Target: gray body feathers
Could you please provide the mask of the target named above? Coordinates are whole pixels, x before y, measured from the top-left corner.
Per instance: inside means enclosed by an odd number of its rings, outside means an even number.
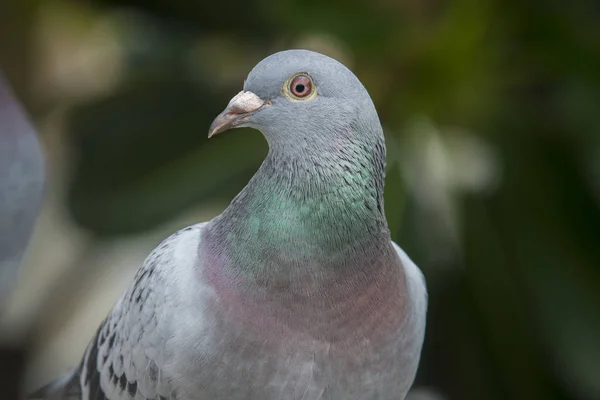
[[[122,296],[88,347],[80,367],[61,380],[55,382],[45,393],[48,397],[31,397],[46,400],[153,400],[254,399],[269,400],[282,399],[315,400],[319,399],[342,400],[401,399],[408,390],[416,372],[424,333],[427,296],[422,274],[404,252],[394,245],[407,277],[410,305],[404,324],[385,347],[385,352],[367,356],[378,372],[351,374],[327,357],[333,354],[332,344],[296,338],[289,339],[305,350],[294,355],[282,349],[280,344],[270,345],[255,333],[246,337],[243,330],[237,331],[225,321],[214,321],[214,316],[202,311],[202,304],[218,301],[212,289],[203,281],[193,281],[195,260],[181,263],[199,244],[199,235],[206,224],[200,224],[181,231],[164,241],[148,258],[136,276],[134,285]],[[189,304],[198,304],[197,316],[190,315]],[[389,365],[391,369],[386,373],[379,368]],[[401,368],[406,374],[400,374],[393,368]],[[284,360],[278,359],[282,353],[287,355]]]

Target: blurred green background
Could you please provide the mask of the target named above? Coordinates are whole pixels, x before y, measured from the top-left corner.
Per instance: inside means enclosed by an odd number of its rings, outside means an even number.
[[[392,236],[426,273],[430,295],[427,337],[412,399],[600,399],[600,3],[596,0],[490,0],[261,1],[107,0],[3,0],[0,6],[0,64],[37,125],[47,153],[51,181],[44,211],[10,311],[3,321],[1,339],[25,349],[24,386],[29,389],[74,367],[94,330],[124,288],[148,251],[169,233],[181,227],[216,215],[247,182],[266,154],[266,144],[257,131],[239,130],[207,141],[208,124],[239,89],[252,66],[267,55],[286,48],[309,48],[333,56],[352,69],[370,92],[384,125],[388,149],[386,208]]]

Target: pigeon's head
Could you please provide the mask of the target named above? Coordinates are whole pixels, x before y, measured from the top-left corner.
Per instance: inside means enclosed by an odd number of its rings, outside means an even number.
[[[213,122],[209,131],[209,137],[229,129],[239,127],[250,127],[260,130],[271,145],[298,145],[306,148],[313,144],[342,140],[346,137],[355,141],[359,132],[366,143],[381,140],[382,132],[378,117],[371,99],[363,85],[349,69],[339,62],[322,54],[305,50],[288,50],[271,55],[260,62],[253,68],[246,80],[242,91],[231,100],[226,108]]]

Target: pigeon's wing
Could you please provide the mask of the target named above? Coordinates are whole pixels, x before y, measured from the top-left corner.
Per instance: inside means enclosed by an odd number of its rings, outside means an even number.
[[[175,398],[174,390],[171,379],[163,371],[163,367],[169,358],[168,340],[172,337],[173,327],[171,316],[175,313],[172,291],[178,289],[173,287],[173,280],[169,278],[176,274],[176,270],[190,268],[194,262],[203,224],[198,224],[179,231],[163,241],[147,258],[137,273],[131,286],[116,304],[111,312],[101,325],[86,350],[80,367],[72,373],[70,378],[57,381],[47,386],[45,395],[33,398],[52,400],[168,400]]]
[[[88,347],[81,368],[82,400],[159,400],[175,398],[169,377],[163,373],[163,367],[169,358],[167,343],[172,336],[173,325],[170,318],[175,311],[170,290],[174,290],[172,277],[180,270],[192,267],[196,256],[201,230],[204,224],[198,224],[179,231],[163,241],[148,257],[136,275],[132,286],[122,297],[99,329],[95,338]]]

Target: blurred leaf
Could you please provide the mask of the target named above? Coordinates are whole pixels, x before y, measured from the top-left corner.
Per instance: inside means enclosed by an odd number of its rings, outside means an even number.
[[[97,3],[125,8],[140,10],[175,25],[185,25],[193,28],[200,32],[216,31],[229,32],[235,31],[249,33],[262,38],[270,33],[271,20],[265,18],[261,11],[261,3],[256,0],[236,0],[225,2],[192,2],[184,0],[96,0]],[[248,10],[252,10],[252,18],[248,18]]]

